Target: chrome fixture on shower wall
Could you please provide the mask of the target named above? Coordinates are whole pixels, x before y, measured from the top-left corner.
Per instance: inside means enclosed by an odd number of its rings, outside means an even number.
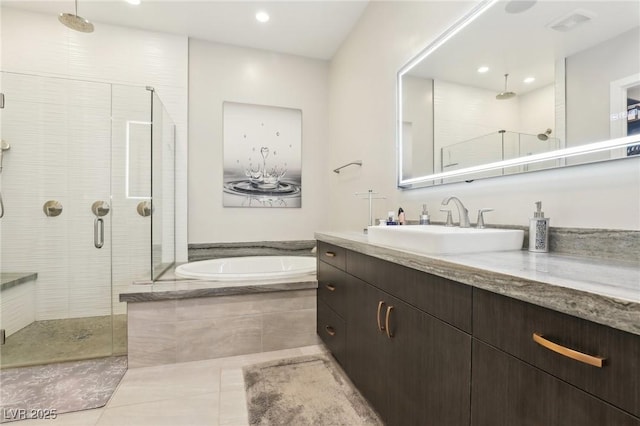
[[[0,173],[2,172],[2,168],[3,168],[2,164],[4,153],[4,151],[8,151],[10,148],[10,144],[4,140],[0,140]],[[0,191],[0,218],[4,217],[5,212],[4,205],[2,197],[2,193]],[[2,100],[3,107],[4,107],[4,100]],[[4,99],[4,96],[2,96],[2,99]]]
[[[2,171],[3,163],[2,165],[4,154],[4,152],[9,150],[11,147],[9,143],[4,140],[1,140],[0,143],[0,172]]]
[[[516,92],[508,91],[507,88],[507,81],[509,73],[504,75],[505,79],[505,87],[503,92],[499,93],[496,95],[496,99],[501,100],[511,99],[512,98],[516,96]]]
[[[60,13],[58,19],[60,22],[69,28],[77,31],[86,33],[90,33],[94,31],[94,26],[91,22],[86,19],[77,15],[77,0],[75,0],[75,14],[67,13]]]

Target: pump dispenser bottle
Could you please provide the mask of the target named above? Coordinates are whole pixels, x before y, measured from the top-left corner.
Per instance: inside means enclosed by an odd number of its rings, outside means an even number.
[[[427,206],[428,205],[424,204],[422,206],[422,212],[420,216],[419,223],[421,225],[429,225],[430,223],[430,218],[427,210]]]
[[[535,202],[536,210],[534,213],[534,217],[530,219],[529,236],[529,252],[549,252],[549,218],[545,218],[541,208],[541,201]]]

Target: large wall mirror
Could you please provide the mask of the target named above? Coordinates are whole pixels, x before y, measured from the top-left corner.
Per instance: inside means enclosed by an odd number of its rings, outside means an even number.
[[[607,1],[491,0],[482,2],[404,66],[398,73],[398,111],[397,130],[398,160],[398,185],[403,188],[420,187],[621,158],[640,158],[640,1]]]

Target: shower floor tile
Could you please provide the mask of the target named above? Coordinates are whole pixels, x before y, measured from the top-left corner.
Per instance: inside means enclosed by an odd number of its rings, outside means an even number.
[[[112,328],[112,316],[105,316],[39,321],[33,323],[8,337],[5,344],[0,346],[0,368],[26,366],[102,357],[113,355],[125,355],[127,351],[127,315],[114,315]]]

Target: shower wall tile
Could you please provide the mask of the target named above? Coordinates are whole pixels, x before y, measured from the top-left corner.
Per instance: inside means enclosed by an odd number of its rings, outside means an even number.
[[[125,198],[126,120],[149,121],[150,93],[143,87],[154,86],[176,123],[181,165],[178,172],[186,177],[177,180],[179,203],[184,210],[178,220],[184,222],[177,230],[181,234],[183,258],[186,262],[186,181],[188,42],[186,37],[147,32],[102,24],[91,37],[67,29],[49,16],[2,7],[1,17],[2,72],[2,90],[6,95],[9,107],[2,110],[3,138],[11,141],[12,148],[3,172],[2,189],[7,212],[2,221],[0,255],[2,271],[31,271],[40,273],[35,292],[36,319],[49,319],[102,314],[112,308],[117,313],[126,313],[126,304],[118,302],[118,294],[129,286],[132,281],[145,278],[150,268],[150,219],[139,217],[136,211],[138,200]],[[105,219],[105,246],[99,250],[93,246],[93,215],[89,207],[98,199],[110,200],[112,211]],[[41,206],[49,199],[59,200],[65,206],[62,215],[56,218],[45,217]],[[105,289],[112,285],[112,294],[106,294]],[[112,253],[112,261],[105,260]]]

